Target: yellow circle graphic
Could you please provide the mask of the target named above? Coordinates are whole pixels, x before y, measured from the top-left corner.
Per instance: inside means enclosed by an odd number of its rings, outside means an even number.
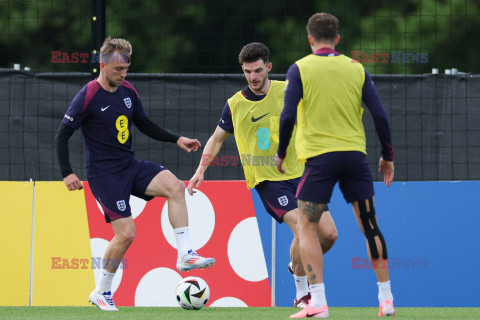
[[[119,132],[128,130],[128,118],[124,115],[122,115],[118,117],[116,121],[116,127]]]
[[[126,131],[122,131],[118,132],[118,133],[117,137],[119,142],[123,144],[127,141],[129,137],[129,133],[128,128]]]
[[[119,132],[118,133],[117,138],[119,142],[123,144],[128,140],[129,136],[128,123],[128,118],[124,115],[122,115],[117,118],[116,123],[116,127]]]

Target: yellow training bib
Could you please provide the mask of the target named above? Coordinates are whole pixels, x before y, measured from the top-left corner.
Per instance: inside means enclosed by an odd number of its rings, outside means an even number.
[[[296,62],[299,69],[303,88],[303,97],[298,105],[297,114],[297,124],[296,147],[298,157],[302,162],[311,157],[330,152],[339,151],[358,151],[366,153],[366,144],[365,133],[362,121],[363,109],[361,105],[362,91],[365,78],[365,71],[361,64],[343,55],[335,56],[319,56],[311,54]]]
[[[300,177],[303,173],[304,169],[304,165],[298,160],[295,150],[294,140],[292,139],[287,150],[287,156],[284,161],[283,165],[286,170],[286,174],[281,174],[277,169],[275,163],[275,156],[277,152],[279,139],[279,127],[280,115],[283,109],[286,82],[282,81],[271,81],[270,89],[266,96],[260,101],[251,101],[245,98],[240,91],[230,98],[228,102],[231,111],[235,137],[248,188],[251,189],[264,180],[277,181],[287,180]],[[292,136],[295,137],[295,129]]]

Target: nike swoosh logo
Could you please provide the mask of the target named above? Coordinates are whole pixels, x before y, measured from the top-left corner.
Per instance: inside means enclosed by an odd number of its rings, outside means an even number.
[[[110,107],[110,104],[109,106],[102,108],[101,109],[102,113],[104,111]]]
[[[322,313],[323,312],[319,312],[311,314],[307,313],[306,317],[308,318],[309,317],[313,317],[317,315]]]
[[[255,122],[261,119],[270,113],[266,113],[268,114],[265,114],[257,118],[254,118],[254,116],[252,116],[251,121],[254,122]]]

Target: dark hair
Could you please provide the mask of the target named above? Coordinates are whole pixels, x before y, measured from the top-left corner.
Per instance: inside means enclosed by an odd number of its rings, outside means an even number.
[[[306,28],[309,35],[313,37],[315,41],[323,41],[321,40],[334,41],[338,33],[338,26],[339,22],[336,17],[328,13],[323,12],[321,13],[317,13],[310,17]]]
[[[267,64],[269,61],[269,49],[263,44],[258,42],[254,42],[246,45],[243,47],[239,55],[239,63],[242,64],[245,62],[249,63],[251,62],[255,62],[261,59]]]

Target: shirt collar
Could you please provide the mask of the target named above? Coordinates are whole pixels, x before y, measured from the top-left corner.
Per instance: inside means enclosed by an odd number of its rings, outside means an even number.
[[[332,49],[330,48],[324,47],[319,49],[313,54],[318,55],[328,55],[332,54],[335,55],[339,55],[339,53]]]

